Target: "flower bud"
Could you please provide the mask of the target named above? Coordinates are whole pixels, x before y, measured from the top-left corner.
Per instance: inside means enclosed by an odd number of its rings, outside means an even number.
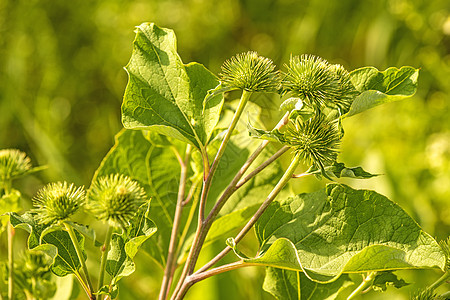
[[[326,166],[333,164],[336,161],[342,136],[342,133],[339,128],[337,120],[333,121],[328,120],[321,114],[317,114],[304,121],[300,118],[290,122],[286,127],[285,136],[290,145],[294,147],[295,151],[299,153],[303,161],[312,166],[322,169]]]
[[[128,225],[131,219],[136,213],[139,207],[145,202],[147,197],[145,191],[137,182],[126,176],[117,174],[115,174],[98,178],[92,185],[89,191],[88,196],[87,209],[98,219],[108,221],[115,225],[124,226]]]
[[[353,85],[349,74],[342,65],[336,64],[331,66],[331,70],[335,73],[339,82],[339,88],[337,96],[332,101],[340,110],[342,115],[349,111],[350,107],[358,93]]]
[[[256,52],[251,51],[246,53],[238,54],[225,62],[222,67],[222,73],[220,74],[222,85],[253,92],[259,92],[263,91],[268,92],[274,92],[278,90],[280,85],[280,80],[278,72],[275,70],[275,66],[271,60],[267,58],[258,55]]]
[[[283,89],[284,93],[290,93],[293,97],[298,97],[317,110],[321,110],[322,107],[338,108],[342,114],[348,111],[353,100],[357,93],[351,82],[349,74],[341,65],[330,65],[325,59],[311,55],[304,55],[300,56],[291,57],[289,65],[286,65],[287,71],[285,74],[283,82]]]
[[[16,177],[18,177],[26,173],[31,167],[31,161],[29,157],[27,157],[25,153],[19,150],[15,149],[4,149],[0,151],[0,181],[10,180]]]
[[[33,203],[35,207],[33,211],[37,214],[37,218],[40,224],[46,224],[53,223],[67,219],[75,213],[85,202],[85,192],[83,187],[77,187],[73,184],[67,184],[67,182],[58,182],[54,183],[50,183],[38,191],[37,195],[33,199]]]

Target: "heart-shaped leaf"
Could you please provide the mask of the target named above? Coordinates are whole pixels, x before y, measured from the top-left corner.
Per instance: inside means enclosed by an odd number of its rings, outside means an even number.
[[[343,273],[425,268],[444,268],[446,258],[437,242],[420,228],[418,224],[401,208],[387,198],[373,191],[363,190],[355,190],[345,185],[329,184],[326,189],[311,193],[273,202],[255,225],[257,237],[260,243],[260,252],[258,256],[250,259],[242,258],[245,262],[305,272],[310,279],[320,282],[333,282]]]
[[[129,76],[129,81],[125,91],[122,108],[122,120],[125,128],[134,129],[148,129],[189,143],[202,150],[208,142],[212,132],[218,121],[223,101],[223,94],[216,95],[203,104],[208,91],[219,85],[216,77],[203,66],[197,63],[183,64],[176,50],[176,37],[172,30],[159,27],[153,24],[144,23],[136,28],[136,37],[134,41],[133,54],[126,68]]]

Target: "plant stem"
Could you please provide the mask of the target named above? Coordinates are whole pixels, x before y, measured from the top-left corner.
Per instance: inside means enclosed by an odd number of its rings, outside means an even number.
[[[367,288],[370,287],[372,281],[377,273],[377,272],[373,271],[375,272],[370,272],[363,280],[359,286],[348,296],[347,300],[349,300],[355,298],[356,296]]]
[[[186,281],[192,284],[193,284],[200,281],[215,275],[223,273],[229,271],[244,267],[253,266],[250,264],[246,264],[242,261],[232,263],[228,264],[209,270],[199,274],[193,274],[189,276],[188,276]]]
[[[165,300],[167,296],[170,289],[171,278],[173,274],[172,271],[175,259],[177,244],[178,233],[182,214],[183,207],[183,203],[185,195],[186,184],[188,171],[188,164],[191,150],[191,146],[187,144],[186,151],[184,161],[180,162],[181,171],[180,172],[180,180],[176,207],[170,241],[169,244],[168,254],[159,296],[159,300]]]
[[[99,277],[98,282],[98,289],[101,289],[103,285],[107,259],[107,255],[109,250],[111,240],[113,231],[113,226],[109,225],[107,230],[104,244],[101,248],[102,253],[101,257],[101,261]]]
[[[184,243],[190,228],[192,221],[194,218],[196,209],[199,199],[199,195],[196,195],[190,210],[189,211],[186,223],[185,223],[183,231],[179,240],[177,251],[179,254]],[[200,180],[197,180],[193,183],[186,199],[183,203],[184,206],[188,199],[190,199],[195,196],[193,194],[200,184],[201,182],[201,178],[198,179]]]
[[[74,246],[81,265],[85,276],[88,287],[88,295],[91,300],[95,300],[96,298],[93,287],[84,259],[81,249],[72,226],[66,222],[63,222],[63,223],[65,227],[68,232]]]
[[[238,106],[234,114],[231,122],[210,168],[205,165],[204,168],[204,178],[201,196],[200,198],[199,209],[198,224],[191,249],[189,253],[177,286],[173,295],[175,295],[183,283],[187,275],[192,273],[200,251],[202,242],[201,239],[201,235],[203,231],[206,201],[214,174],[218,166],[219,162],[225,151],[227,143],[228,143],[242,113],[252,93],[244,90],[242,93]],[[207,159],[207,153],[202,153],[204,164]]]
[[[83,289],[86,293],[90,299],[92,299],[91,297],[91,293],[88,287],[85,282],[82,278],[80,273],[76,272],[74,274],[75,278],[76,277]]]
[[[293,158],[288,168],[285,172],[280,180],[267,197],[266,199],[248,222],[238,234],[235,238],[235,242],[238,243],[250,230],[259,218],[270,204],[284,187],[291,178],[300,161],[300,155],[296,154]],[[231,251],[231,248],[227,246],[224,250],[215,257],[203,267],[195,273],[194,272],[195,276],[199,275],[207,270],[222,258],[229,252]],[[183,298],[189,289],[194,283],[186,280],[181,286],[179,291],[174,295],[173,299],[178,300]]]
[[[246,183],[252,178],[277,159],[282,155],[288,150],[291,149],[287,146],[284,146],[280,149],[273,155],[249,174],[238,182],[235,187],[237,189],[239,188]]]
[[[211,183],[214,173],[218,166],[219,162],[225,151],[226,146],[231,136],[246,105],[252,94],[252,92],[247,91],[243,90],[240,101],[230,124],[223,140],[215,157],[210,170],[207,180],[207,182]]]
[[[7,229],[8,256],[8,300],[14,300],[14,238],[15,232],[14,228],[10,222],[8,222]],[[10,180],[5,180],[3,183],[4,191],[5,195],[9,195],[11,193],[12,181]]]
[[[9,300],[13,300],[14,298],[14,248],[13,250],[14,243],[14,239],[15,231],[12,225],[10,223],[7,225],[8,245],[8,298]]]
[[[205,221],[206,225],[206,231],[208,231],[213,222],[223,206],[233,193],[248,181],[260,172],[266,167],[273,162],[289,149],[289,148],[285,146],[276,153],[270,158],[258,167],[248,175],[242,180],[241,179],[244,174],[269,143],[269,140],[264,140],[253,153],[244,164],[235,176],[214,206]],[[287,112],[275,127],[274,129],[279,129],[287,123],[289,114]]]
[[[450,291],[449,291],[445,292],[445,293],[440,295],[440,297],[442,297],[444,299],[449,299],[450,297]]]
[[[438,279],[432,284],[429,286],[428,286],[426,290],[431,290],[431,291],[436,289],[437,288],[449,279],[450,279],[450,269],[449,269]]]

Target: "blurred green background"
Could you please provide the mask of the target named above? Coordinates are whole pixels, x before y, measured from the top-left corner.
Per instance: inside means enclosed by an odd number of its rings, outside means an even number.
[[[65,180],[87,185],[103,157],[113,144],[113,137],[122,127],[120,120],[120,106],[127,79],[124,67],[130,58],[135,26],[143,22],[153,22],[160,26],[174,29],[178,39],[179,52],[184,62],[198,61],[217,74],[223,61],[236,53],[253,50],[272,59],[281,68],[291,55],[307,53],[321,56],[333,63],[340,63],[350,70],[369,65],[382,69],[392,66],[409,65],[421,69],[418,92],[412,99],[382,106],[344,121],[346,134],[340,159],[350,165],[360,165],[370,172],[385,175],[371,180],[349,182],[355,187],[371,188],[390,197],[408,211],[426,231],[439,240],[446,238],[450,231],[450,3],[446,0],[342,0],[338,1],[316,0],[305,1],[285,0],[228,0],[218,1],[196,0],[99,1],[31,0],[0,0],[0,148],[18,148],[30,154],[35,165],[49,165],[47,170],[19,183],[26,196],[30,198],[43,183],[56,180]],[[200,284],[190,293],[193,300],[200,291],[203,299],[272,299],[260,289],[264,270],[244,270],[235,276],[223,275]],[[122,299],[153,296],[159,284],[147,271],[139,269],[121,291]],[[324,184],[307,179],[303,185],[294,187],[299,191],[310,191]],[[265,108],[269,115],[277,115],[277,105],[265,102]],[[399,299],[407,299],[410,289],[395,293]],[[240,275],[247,278],[243,287],[239,282]]]

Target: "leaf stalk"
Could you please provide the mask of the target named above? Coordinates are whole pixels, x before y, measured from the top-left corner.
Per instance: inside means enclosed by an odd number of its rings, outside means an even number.
[[[104,281],[105,271],[106,267],[107,257],[111,241],[113,230],[113,226],[109,225],[107,230],[104,244],[101,248],[102,255],[101,256],[101,261],[99,277],[98,282],[98,288],[101,289],[103,285]]]
[[[348,296],[347,300],[349,300],[354,299],[357,295],[361,293],[365,290],[371,286],[371,284],[377,273],[377,272],[373,271],[375,272],[370,272],[363,280],[359,286]]]
[[[71,225],[66,222],[63,222],[64,225],[71,239],[74,246],[81,265],[83,271],[85,276],[88,287],[88,295],[91,300],[96,300],[96,297],[94,293],[94,289],[91,281],[87,267],[85,263],[83,255],[74,230]]]

